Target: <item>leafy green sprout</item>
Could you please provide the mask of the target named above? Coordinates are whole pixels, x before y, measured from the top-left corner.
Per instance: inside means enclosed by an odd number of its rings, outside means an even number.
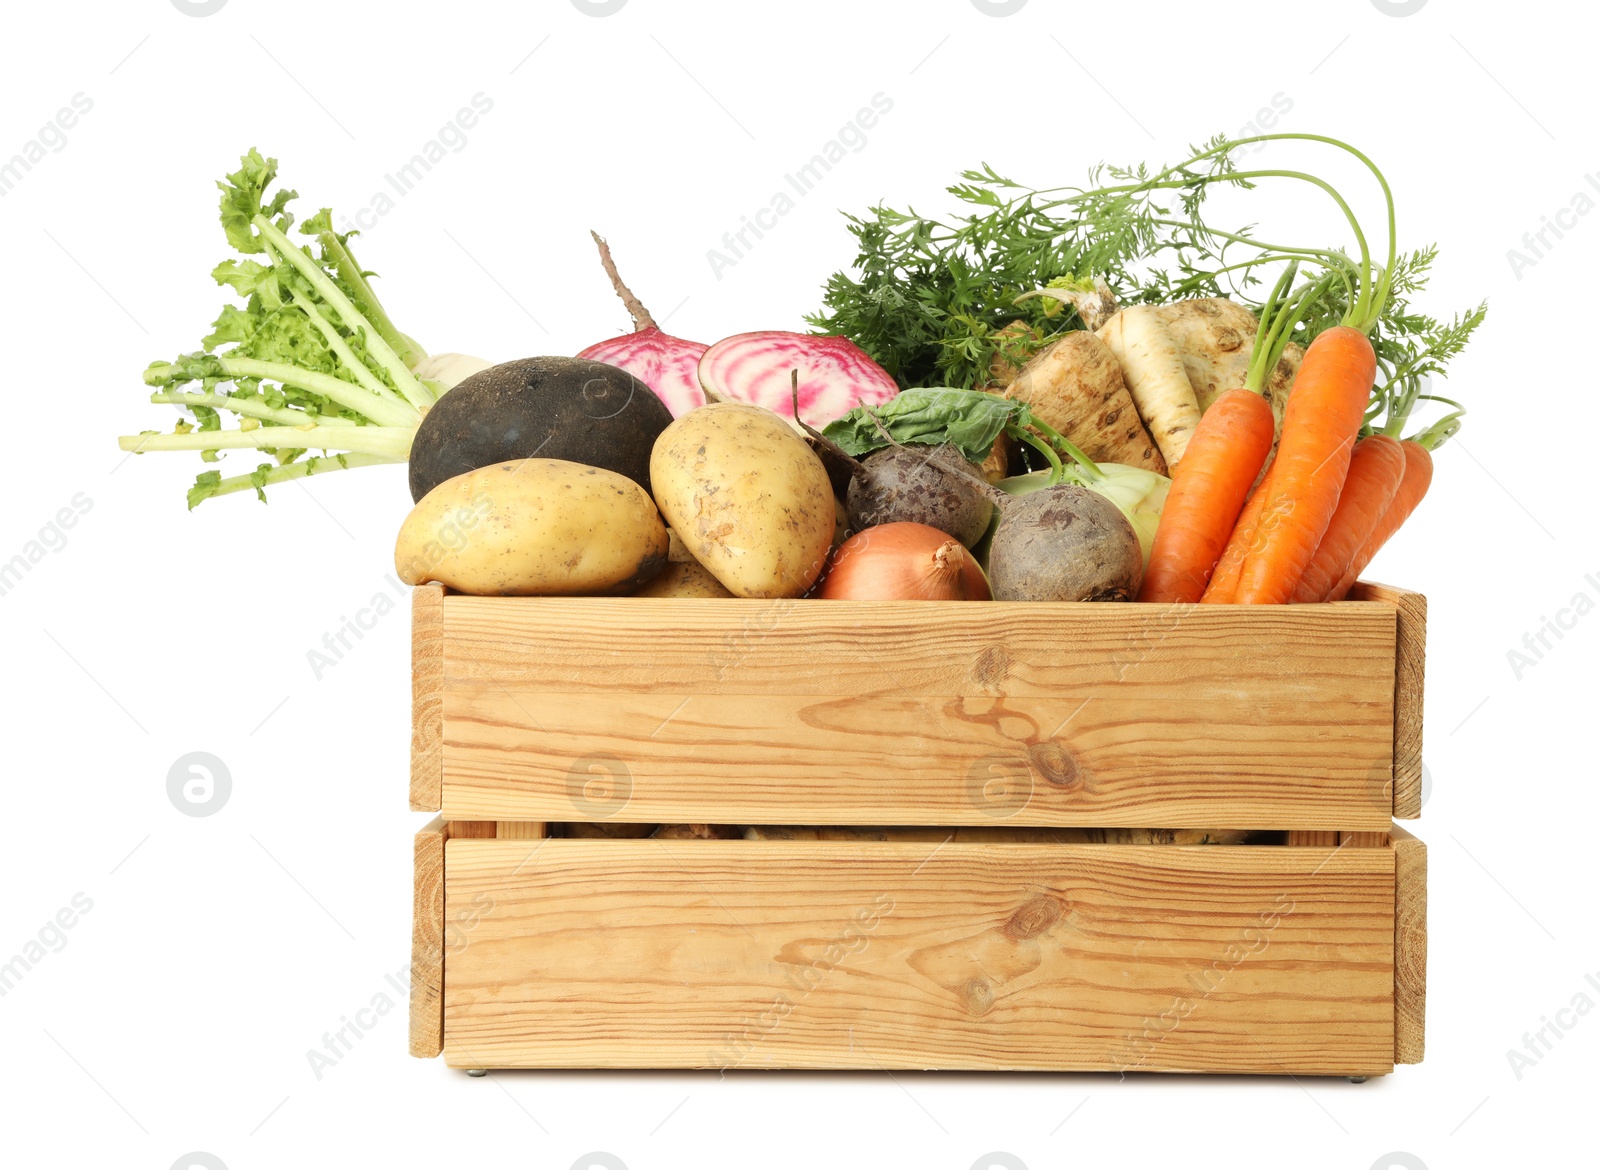
[[[1182,162],[1164,169],[1096,167],[1087,187],[1029,188],[984,165],[947,190],[975,210],[947,221],[881,206],[848,218],[858,246],[854,275],[836,272],[825,287],[825,310],[808,318],[815,327],[853,337],[903,385],[984,386],[1000,364],[1015,366],[1059,335],[1087,325],[1069,296],[1040,296],[1052,289],[1082,289],[1098,278],[1127,303],[1162,303],[1195,297],[1232,295],[1265,319],[1252,373],[1258,388],[1289,343],[1303,346],[1329,325],[1344,324],[1368,333],[1381,374],[1373,401],[1384,428],[1399,425],[1419,401],[1421,376],[1442,371],[1484,317],[1485,305],[1443,324],[1410,309],[1406,298],[1423,287],[1437,249],[1398,253],[1392,190],[1372,160],[1349,144],[1324,135],[1283,133],[1210,140]],[[1206,196],[1218,184],[1253,189],[1265,179],[1308,183],[1331,199],[1350,230],[1356,251],[1264,241],[1249,228],[1224,231],[1204,219]],[[1342,192],[1321,177],[1285,168],[1238,169],[1232,155],[1246,145],[1291,140],[1324,144],[1351,155],[1375,178],[1384,199],[1386,237],[1380,264],[1358,219]],[[1307,270],[1307,284],[1293,291],[1278,278],[1266,302],[1251,295],[1269,268]]]
[[[213,270],[213,278],[244,298],[244,306],[225,305],[197,352],[150,364],[143,377],[155,389],[150,401],[187,409],[195,422],[180,421],[171,433],[148,431],[118,440],[127,452],[198,451],[205,462],[216,462],[220,450],[258,450],[276,458],[246,474],[224,477],[218,469],[201,473],[187,495],[190,509],[207,498],[253,489],[264,501],[266,486],[333,470],[406,461],[417,425],[440,391],[411,372],[428,355],[393,324],[349,246],[350,234],[335,233],[326,207],[299,226],[300,234],[314,238],[319,250],[297,244],[288,235],[295,219],[288,206],[298,193],[282,188],[267,196],[277,176],[277,162],[252,150],[241,158],[241,168],[221,181],[220,219],[228,242],[245,258],[226,259]],[[237,427],[223,428],[222,411],[236,416]]]

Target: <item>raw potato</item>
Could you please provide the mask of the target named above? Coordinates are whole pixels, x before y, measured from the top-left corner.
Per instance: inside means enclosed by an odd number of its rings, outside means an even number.
[[[526,595],[628,593],[655,577],[666,564],[669,543],[666,529],[646,491],[626,476],[596,467],[554,459],[533,458],[496,464],[444,481],[417,503],[401,527],[395,551],[396,573],[409,585],[434,580],[463,593],[483,595]]]
[[[1118,463],[1167,474],[1167,466],[1140,417],[1115,354],[1099,337],[1086,331],[1069,332],[1036,355],[1007,387],[1005,397],[1024,401],[1040,421],[1065,435],[1093,460]]]
[[[835,531],[835,498],[825,467],[806,441],[781,417],[765,408],[725,401],[696,409],[673,422],[659,437],[651,454],[650,473],[659,508],[695,558],[738,598],[784,598],[801,596],[816,580],[824,568]]]
[[[669,563],[697,563],[689,552],[681,537],[669,526],[668,530],[669,540],[669,548],[668,559]]]
[[[1116,357],[1133,402],[1170,470],[1177,468],[1201,413],[1177,346],[1158,318],[1155,307],[1135,306],[1119,311],[1097,333]]]
[[[671,561],[658,576],[644,587],[632,595],[638,597],[671,598],[729,598],[733,596],[710,572],[696,561]]]

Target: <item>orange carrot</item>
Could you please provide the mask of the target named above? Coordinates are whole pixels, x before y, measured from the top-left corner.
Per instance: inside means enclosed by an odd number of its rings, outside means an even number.
[[[1199,602],[1234,528],[1241,509],[1273,441],[1274,421],[1271,407],[1262,395],[1241,388],[1224,393],[1208,408],[1190,437],[1182,461],[1177,465],[1155,537],[1139,600],[1147,602]]]
[[[1306,350],[1285,410],[1282,432],[1254,545],[1245,559],[1234,601],[1247,604],[1280,603],[1289,600],[1328,527],[1342,491],[1357,433],[1362,423],[1376,371],[1375,353],[1364,332],[1344,325],[1329,328],[1317,336]]]
[[[1354,447],[1346,479],[1336,510],[1310,564],[1306,569],[1291,599],[1295,603],[1320,602],[1328,599],[1328,594],[1382,520],[1403,479],[1407,458],[1398,440],[1379,433],[1360,440]]]
[[[1422,500],[1430,486],[1433,473],[1433,461],[1428,450],[1415,441],[1406,440],[1401,443],[1405,458],[1405,471],[1398,490],[1374,531],[1370,534],[1328,595],[1330,601],[1342,600],[1382,546],[1394,535]]]
[[[1233,532],[1215,568],[1202,600],[1206,604],[1229,603],[1233,601],[1243,563],[1255,539],[1257,526],[1266,498],[1271,465],[1245,503]]]

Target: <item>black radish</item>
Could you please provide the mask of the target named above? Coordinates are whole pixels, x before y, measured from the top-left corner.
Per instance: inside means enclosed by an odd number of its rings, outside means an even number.
[[[536,357],[502,363],[469,376],[445,393],[421,420],[410,449],[409,486],[415,501],[446,480],[494,464],[531,457],[565,460],[615,471],[651,491],[649,464],[654,441],[673,420],[670,411],[645,383],[619,368],[599,362],[569,357]]]

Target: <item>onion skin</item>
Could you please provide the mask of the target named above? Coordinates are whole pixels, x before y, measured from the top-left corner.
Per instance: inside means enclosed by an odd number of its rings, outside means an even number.
[[[991,600],[989,582],[976,560],[961,542],[931,526],[909,522],[896,522],[868,528],[843,542],[830,559],[828,572],[815,596],[830,600],[895,601]]]

